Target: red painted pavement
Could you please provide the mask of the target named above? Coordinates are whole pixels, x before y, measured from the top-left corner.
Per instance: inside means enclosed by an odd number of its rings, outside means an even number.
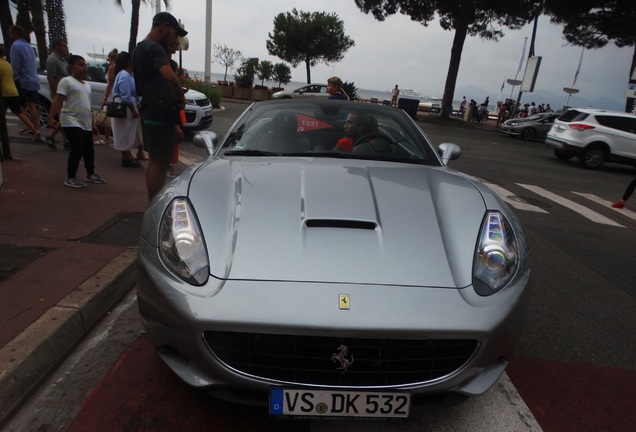
[[[599,432],[603,431],[622,432],[636,432],[636,370],[630,370],[537,359],[514,358],[507,370],[509,377],[545,432]]]
[[[186,385],[165,366],[147,339],[142,338],[131,343],[85,401],[80,412],[69,428],[67,432],[108,431],[145,432],[179,431],[240,432],[298,432],[309,431],[309,422],[288,420],[272,420],[260,410],[222,402]]]

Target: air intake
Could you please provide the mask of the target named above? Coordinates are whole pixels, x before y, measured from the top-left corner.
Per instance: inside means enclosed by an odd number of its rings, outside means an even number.
[[[345,228],[354,229],[375,230],[377,225],[376,223],[372,222],[359,221],[345,220],[321,219],[313,219],[305,221],[308,228]]]

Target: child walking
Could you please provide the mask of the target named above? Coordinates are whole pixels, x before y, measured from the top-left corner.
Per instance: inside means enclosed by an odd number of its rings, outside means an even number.
[[[64,183],[65,186],[76,188],[83,188],[87,185],[76,177],[80,161],[83,159],[87,174],[84,180],[91,183],[102,184],[107,182],[95,173],[94,160],[94,147],[93,134],[97,135],[99,132],[94,122],[91,107],[91,87],[85,80],[88,70],[84,57],[73,55],[68,58],[70,76],[63,78],[58,84],[57,92],[49,113],[49,125],[55,128],[58,122],[54,119],[59,113],[60,123],[69,141],[70,149],[67,165],[67,177]]]

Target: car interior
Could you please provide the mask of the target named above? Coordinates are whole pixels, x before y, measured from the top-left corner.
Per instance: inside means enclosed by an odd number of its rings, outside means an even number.
[[[339,140],[345,136],[345,123],[352,105],[328,105],[299,104],[292,107],[288,106],[279,108],[270,104],[267,109],[256,110],[228,138],[224,144],[224,153],[236,154],[240,151],[259,151],[268,156],[281,155],[296,155],[305,153],[316,155],[335,153],[345,154],[343,150],[336,146]],[[376,125],[373,132],[357,139],[350,152],[346,152],[347,156],[354,158],[367,158],[422,162],[429,159],[424,145],[431,147],[428,143],[418,143],[418,137],[414,137],[402,119],[390,108],[383,110],[361,108],[355,111],[371,117]]]

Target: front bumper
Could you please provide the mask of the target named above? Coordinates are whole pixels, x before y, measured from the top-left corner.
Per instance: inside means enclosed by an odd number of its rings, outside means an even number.
[[[140,311],[149,337],[164,361],[179,377],[192,386],[203,388],[220,397],[231,400],[233,395],[252,395],[251,400],[267,404],[267,390],[272,386],[326,387],[287,379],[276,379],[226,363],[212,351],[204,335],[208,332],[223,332],[239,334],[264,334],[282,337],[335,338],[349,343],[361,339],[421,340],[422,344],[437,340],[471,339],[477,342],[475,350],[459,367],[439,377],[400,384],[362,386],[366,389],[390,389],[411,391],[416,399],[436,394],[450,394],[462,397],[478,395],[489,389],[503,372],[513,351],[513,340],[524,315],[526,291],[529,286],[530,271],[524,269],[509,287],[490,297],[479,297],[471,287],[457,289],[339,284],[244,281],[221,281],[211,278],[205,287],[192,287],[175,278],[165,270],[154,249],[142,241],[139,250],[137,291]],[[341,375],[330,356],[338,351],[338,345],[324,349],[324,374]],[[338,309],[338,297],[344,293],[349,295],[351,307],[347,310]],[[342,383],[338,388],[361,388]],[[240,396],[239,401],[247,403],[249,396]],[[282,350],[281,356],[292,355]],[[358,358],[359,365],[365,359]]]

